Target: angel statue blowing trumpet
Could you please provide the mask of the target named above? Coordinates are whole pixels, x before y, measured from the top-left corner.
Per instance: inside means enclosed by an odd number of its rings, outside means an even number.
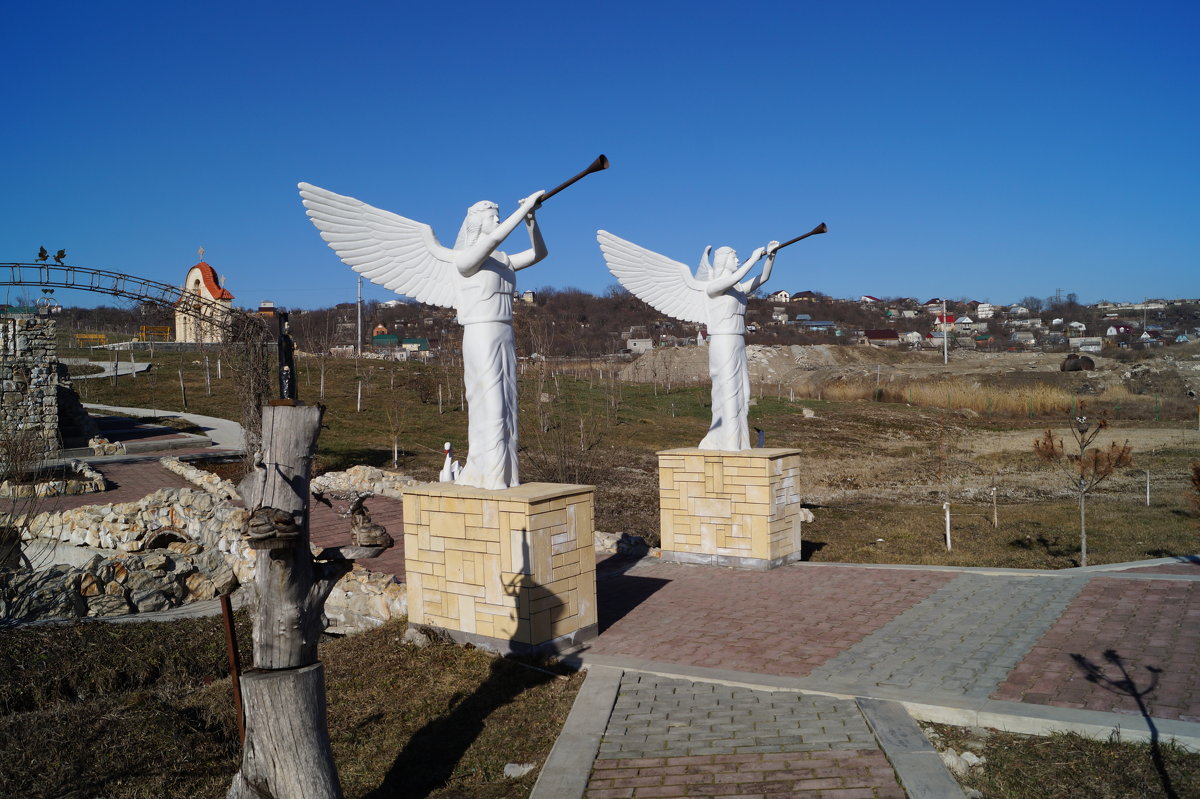
[[[373,282],[427,304],[454,308],[464,329],[462,346],[468,415],[468,458],[453,482],[484,489],[503,489],[519,485],[517,451],[517,368],[512,319],[512,304],[516,273],[545,259],[547,252],[535,215],[543,201],[591,172],[606,168],[609,162],[601,155],[587,170],[548,192],[537,191],[520,201],[518,209],[501,222],[497,204],[484,201],[470,206],[453,248],[442,246],[427,225],[306,183],[298,184],[305,208],[322,237],[344,262]],[[531,248],[512,255],[496,250],[523,220],[528,233]]]
[[[747,297],[769,279],[777,251],[809,235],[827,232],[823,224],[809,233],[781,244],[776,240],[754,250],[749,259],[740,266],[734,249],[722,246],[713,255],[711,246],[706,248],[695,277],[685,265],[601,230],[597,237],[609,269],[622,285],[640,299],[670,317],[707,326],[709,339],[709,372],[712,385],[712,420],[709,430],[697,447],[701,449],[735,451],[750,449],[748,414],[750,388],[744,338]],[[766,261],[761,273],[749,280],[743,280],[765,255]]]

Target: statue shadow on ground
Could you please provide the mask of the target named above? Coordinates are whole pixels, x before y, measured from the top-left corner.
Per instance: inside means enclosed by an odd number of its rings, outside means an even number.
[[[596,578],[598,629],[600,635],[671,581],[666,579],[633,575],[627,573],[643,560],[640,555],[611,555],[597,564]]]
[[[801,562],[808,562],[812,561],[815,554],[827,546],[827,542],[807,540],[801,540]]]
[[[461,759],[483,731],[489,717],[498,709],[512,702],[523,692],[558,678],[558,674],[537,664],[540,658],[534,657],[497,657],[492,660],[488,676],[471,694],[459,693],[451,698],[448,711],[419,729],[396,757],[380,785],[365,795],[364,799],[422,799],[449,784]],[[506,592],[526,598],[539,593],[540,586],[524,575],[517,582],[506,587]],[[565,599],[551,593],[551,597],[540,596],[533,601],[544,611],[547,598],[560,599],[560,605],[566,605]],[[435,629],[427,630],[435,639],[444,636]]]
[[[1071,654],[1072,659],[1088,681],[1112,693],[1132,698],[1146,723],[1150,734],[1150,756],[1163,790],[1163,795],[1169,799],[1177,799],[1179,795],[1175,791],[1162,754],[1158,729],[1150,713],[1146,698],[1156,690],[1163,670],[1156,666],[1144,666],[1149,675],[1145,686],[1139,686],[1131,670],[1130,665],[1115,649],[1108,649],[1103,652],[1104,666],[1080,654]]]
[[[554,673],[530,668],[506,658],[497,658],[492,662],[488,678],[473,693],[452,697],[449,711],[419,729],[396,758],[379,786],[365,795],[365,799],[423,799],[449,783],[460,760],[482,732],[489,717],[499,708],[513,702],[522,692],[558,678]]]

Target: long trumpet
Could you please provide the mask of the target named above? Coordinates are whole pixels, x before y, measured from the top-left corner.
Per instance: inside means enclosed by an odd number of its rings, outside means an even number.
[[[787,241],[775,248],[775,252],[810,236],[829,232],[826,223],[822,223],[810,231]]]
[[[568,180],[542,195],[535,208],[540,207],[546,200],[580,180],[587,175],[609,168],[609,161],[605,155],[601,154],[584,170]]]

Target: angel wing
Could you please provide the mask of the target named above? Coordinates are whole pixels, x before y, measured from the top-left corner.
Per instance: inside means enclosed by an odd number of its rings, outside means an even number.
[[[610,271],[626,289],[662,313],[676,319],[702,324],[707,322],[705,303],[706,295],[702,284],[697,281],[685,265],[601,230],[596,235]]]
[[[708,245],[703,252],[700,264],[697,271],[697,279],[702,282],[706,282],[712,279],[713,275],[713,270],[710,259],[712,246]]]
[[[302,182],[298,186],[307,214],[326,242],[346,264],[373,282],[423,303],[445,307],[455,307],[453,251],[438,242],[430,226],[369,205],[357,200]]]

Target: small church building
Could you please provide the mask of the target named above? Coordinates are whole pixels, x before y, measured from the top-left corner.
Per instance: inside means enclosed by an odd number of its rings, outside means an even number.
[[[176,303],[175,325],[177,342],[194,343],[220,343],[229,329],[233,296],[224,286],[213,267],[202,260],[187,271],[183,287],[185,293],[197,295],[208,302],[202,303],[199,314],[182,310],[186,297]]]

